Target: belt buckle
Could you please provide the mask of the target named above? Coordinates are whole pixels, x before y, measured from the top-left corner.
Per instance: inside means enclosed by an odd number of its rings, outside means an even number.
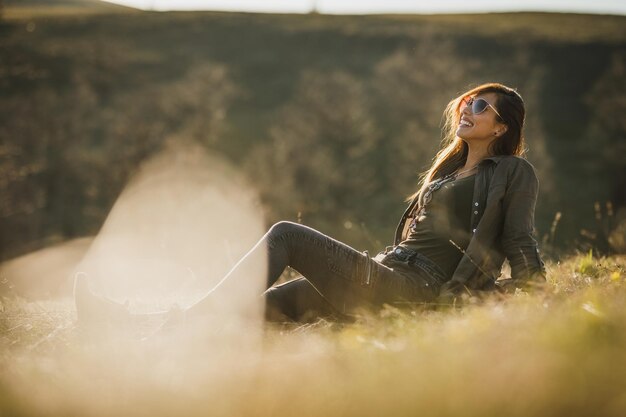
[[[394,254],[398,260],[403,261],[409,261],[414,254],[414,252],[402,247],[396,247],[394,250]]]

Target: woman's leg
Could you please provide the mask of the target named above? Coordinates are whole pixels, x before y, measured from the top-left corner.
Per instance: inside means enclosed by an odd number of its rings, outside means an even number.
[[[323,316],[340,314],[320,292],[334,300],[337,305],[356,304],[353,299],[356,291],[348,289],[349,284],[346,280],[364,269],[365,255],[311,228],[291,222],[281,222],[274,225],[263,237],[231,270],[214,288],[199,301],[186,310],[185,317],[199,316],[219,310],[228,310],[231,305],[239,303],[243,300],[258,299],[259,294],[274,284],[286,267],[290,266],[311,278],[315,278],[317,288],[305,278],[272,288],[264,293],[264,300],[269,314],[276,313],[284,314],[291,319],[298,320],[308,311]],[[99,316],[106,317],[116,315],[119,310],[129,314],[125,306],[92,294],[88,289],[87,279],[79,274],[76,278],[75,300],[80,317],[94,317],[93,311],[97,311]],[[250,274],[262,274],[264,281],[262,288],[256,287],[253,295],[242,293],[250,290],[250,285],[255,278]],[[172,322],[185,320],[178,312],[171,315]],[[167,312],[159,312],[160,315],[170,316]],[[235,311],[241,311],[240,307],[235,307]],[[260,270],[264,266],[265,271]]]
[[[324,313],[337,312],[341,314],[349,314],[363,307],[369,307],[397,301],[422,301],[434,298],[427,280],[416,277],[411,278],[371,259],[367,255],[312,228],[291,222],[278,222],[261,239],[208,294],[186,310],[186,316],[200,316],[214,311],[217,300],[222,300],[224,307],[234,298],[250,299],[243,292],[258,288],[250,284],[250,271],[264,275],[264,289],[270,288],[280,276],[286,267],[290,266],[304,276],[307,280],[265,292],[276,301],[279,294],[286,311],[294,317],[310,308]],[[296,298],[290,302],[285,301],[290,293]],[[265,265],[265,271],[258,271],[258,265]],[[77,304],[80,298],[76,295]]]
[[[257,243],[206,296],[187,310],[188,315],[210,313],[221,300],[228,300],[245,290],[248,282],[255,277],[250,277],[251,271],[257,271],[263,275],[265,289],[270,288],[281,275],[288,265],[307,278],[310,283],[334,305],[343,304],[348,301],[354,302],[354,298],[359,291],[346,292],[347,281],[355,278],[360,271],[364,271],[367,257],[362,253],[329,237],[314,229],[295,223],[283,221],[275,224],[269,230]],[[264,271],[258,271],[259,265],[266,265]]]
[[[252,265],[258,264],[261,258],[267,257],[267,268],[265,272],[266,288],[271,287],[280,276],[286,267],[290,266],[304,276],[308,281],[333,307],[342,313],[348,313],[360,308],[404,299],[413,300],[422,297],[422,288],[416,288],[415,283],[402,274],[397,273],[392,269],[370,259],[367,255],[312,228],[292,222],[279,222],[273,226],[254,247],[235,266],[213,290],[197,303],[187,310],[188,314],[199,314],[211,311],[212,300],[228,297],[231,292],[242,288],[241,282],[251,278],[248,275]]]
[[[343,315],[321,294],[317,290],[305,277],[300,277],[270,288],[264,293],[265,301],[265,318],[269,321],[292,321],[305,322],[323,317],[331,317],[335,319],[344,319]]]

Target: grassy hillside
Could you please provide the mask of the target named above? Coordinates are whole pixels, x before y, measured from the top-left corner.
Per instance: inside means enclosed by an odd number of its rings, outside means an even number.
[[[133,8],[127,7],[98,0],[3,0],[2,4],[4,7],[2,18],[9,19],[25,19],[37,17],[50,17],[68,15],[100,14],[101,13],[129,13],[133,11]]]
[[[559,264],[549,263],[549,286],[544,293],[529,294],[520,292],[505,298],[473,304],[462,309],[386,308],[381,314],[366,316],[349,325],[319,321],[306,325],[268,325],[261,336],[253,329],[239,328],[234,336],[225,323],[205,326],[192,337],[161,338],[140,342],[120,322],[109,327],[76,328],[71,301],[28,303],[19,299],[3,300],[0,322],[0,406],[6,416],[104,415],[148,416],[265,416],[320,415],[366,416],[394,415],[546,417],[572,415],[607,417],[622,417],[626,411],[623,388],[626,383],[626,308],[626,259],[578,255]]]
[[[144,12],[100,14],[10,15],[10,6],[0,27],[0,167],[4,179],[0,184],[0,257],[7,259],[50,242],[96,233],[112,205],[139,165],[168,143],[192,141],[220,155],[243,171],[261,194],[268,223],[281,219],[301,220],[361,249],[376,250],[389,243],[405,197],[414,190],[417,172],[424,169],[438,146],[440,115],[448,100],[473,84],[494,80],[518,87],[528,106],[527,129],[528,157],[540,174],[542,192],[537,209],[538,236],[547,248],[595,247],[602,251],[618,250],[624,227],[619,226],[626,204],[624,176],[624,66],[626,62],[625,17],[533,13],[427,16],[358,16],[280,15],[236,13]],[[554,234],[549,231],[557,212],[563,213]]]

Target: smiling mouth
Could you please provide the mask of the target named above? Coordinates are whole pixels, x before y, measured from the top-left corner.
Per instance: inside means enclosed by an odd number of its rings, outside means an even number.
[[[472,127],[473,125],[472,123],[465,120],[460,120],[459,125],[459,127]]]

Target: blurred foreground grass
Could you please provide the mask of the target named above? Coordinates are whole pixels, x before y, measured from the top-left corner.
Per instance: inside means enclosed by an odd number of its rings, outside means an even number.
[[[74,312],[71,300],[42,303],[29,303],[13,299],[3,299],[1,320],[0,415],[162,416],[167,415],[254,416],[261,415],[284,416],[342,415],[367,416],[389,415],[468,416],[621,416],[626,415],[626,256],[599,259],[580,254],[558,264],[548,264],[549,291],[542,294],[517,293],[504,300],[490,300],[455,310],[402,311],[390,308],[352,324],[339,325],[322,321],[304,326],[267,325],[259,343],[221,343],[219,334],[193,346],[175,342],[167,347],[141,343],[131,338],[85,338],[74,326]]]

